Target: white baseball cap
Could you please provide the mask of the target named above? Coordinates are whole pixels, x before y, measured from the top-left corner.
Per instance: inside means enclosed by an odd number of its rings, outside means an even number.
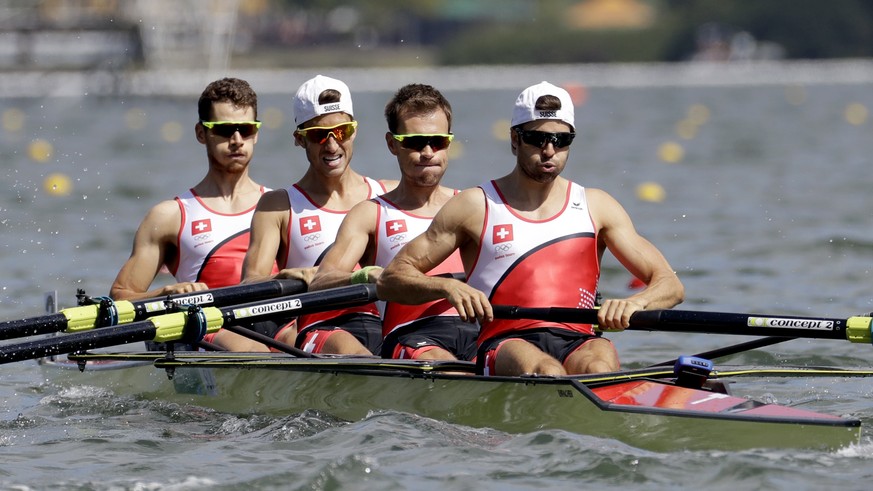
[[[353,104],[348,86],[343,81],[321,75],[317,76],[303,83],[298,90],[295,96],[293,106],[295,121],[298,125],[324,114],[336,112],[345,112],[353,117]],[[319,104],[319,97],[324,90],[332,89],[341,93],[339,102]]]
[[[574,105],[568,92],[564,89],[544,81],[527,88],[519,95],[515,103],[511,123],[512,127],[532,121],[544,119],[553,119],[565,122],[575,131],[574,122]],[[539,110],[535,107],[538,99],[545,95],[551,95],[557,97],[561,103],[561,108],[557,110]]]

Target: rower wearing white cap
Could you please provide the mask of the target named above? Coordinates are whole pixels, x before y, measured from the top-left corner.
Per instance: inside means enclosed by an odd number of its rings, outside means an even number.
[[[619,359],[611,342],[595,333],[591,325],[527,320],[494,319],[491,303],[533,307],[591,308],[595,304],[602,256],[607,249],[631,272],[648,286],[626,298],[605,300],[598,313],[598,324],[605,329],[626,329],[631,315],[638,310],[670,308],[683,300],[684,288],[663,255],[647,240],[638,234],[623,207],[605,191],[580,186],[560,176],[567,162],[569,148],[576,135],[572,100],[566,90],[546,82],[526,88],[516,100],[510,131],[511,148],[517,164],[509,174],[458,194],[444,205],[426,232],[407,244],[381,274],[377,282],[380,299],[405,303],[417,303],[445,298],[455,307],[462,319],[480,322],[478,370],[487,375],[507,375],[532,374],[557,375],[613,371],[619,369]],[[424,274],[451,255],[459,248],[468,281],[428,276]]]
[[[275,260],[281,269],[275,278],[297,278],[309,282],[322,258],[335,239],[340,224],[347,213],[355,204],[382,194],[396,185],[396,181],[381,182],[358,174],[350,166],[357,126],[354,116],[352,99],[348,86],[339,80],[319,75],[302,84],[295,95],[293,106],[297,127],[294,133],[295,145],[304,148],[309,165],[303,177],[289,188],[266,193],[259,202],[252,221],[250,246],[243,265],[243,281],[248,282],[270,278],[271,265]],[[292,323],[274,335],[279,341],[295,342],[299,348],[316,353],[370,354],[379,352],[381,345],[381,323],[375,304],[302,316],[297,319],[298,336]]]

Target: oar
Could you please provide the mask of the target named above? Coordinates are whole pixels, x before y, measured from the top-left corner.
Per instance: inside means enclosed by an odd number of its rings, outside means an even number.
[[[760,338],[753,340],[691,355],[693,357],[711,360],[768,346],[796,339],[792,337],[782,337],[770,336]],[[677,359],[674,359],[652,365],[649,367],[670,366],[675,365]]]
[[[240,285],[137,301],[112,301],[107,298],[99,298],[97,303],[63,309],[58,313],[16,320],[0,322],[0,340],[64,331],[70,333],[102,327],[135,322],[157,315],[167,313],[167,300],[180,304],[225,306],[302,292],[306,290],[306,283],[300,280],[271,280],[264,282]]]
[[[181,341],[193,344],[198,342],[208,333],[216,332],[223,326],[241,323],[249,323],[279,317],[296,316],[316,312],[366,304],[377,300],[375,284],[355,285],[288,296],[222,308],[190,306],[184,311],[155,316],[143,321],[21,343],[0,346],[0,364],[123,344],[150,340],[161,343]]]
[[[691,332],[719,334],[831,339],[842,339],[857,343],[871,343],[871,316],[854,316],[847,319],[792,316],[675,310],[652,310],[650,311],[638,311],[631,316],[629,329],[636,330],[674,332]],[[534,308],[500,305],[493,305],[494,315],[499,318],[522,319],[534,319],[558,322],[567,322],[597,324],[597,309],[552,308]]]

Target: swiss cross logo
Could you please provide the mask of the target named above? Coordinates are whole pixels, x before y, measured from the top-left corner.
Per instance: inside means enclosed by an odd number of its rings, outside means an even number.
[[[503,224],[501,225],[495,225],[493,228],[492,242],[495,244],[512,241],[513,239],[513,233],[512,224]]]
[[[407,232],[407,228],[406,224],[405,219],[401,219],[397,220],[392,220],[386,221],[386,235],[390,237],[395,234]]]
[[[211,220],[207,218],[208,219],[196,220],[191,223],[191,235],[197,235],[202,233],[211,232]]]
[[[310,216],[306,217],[299,218],[299,224],[302,236],[310,233],[319,232],[321,231],[320,221],[318,216]]]

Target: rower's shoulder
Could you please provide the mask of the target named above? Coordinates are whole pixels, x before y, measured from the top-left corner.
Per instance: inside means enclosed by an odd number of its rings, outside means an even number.
[[[381,185],[385,192],[388,192],[396,189],[399,184],[399,180],[384,179],[380,179],[376,181]]]
[[[181,208],[178,200],[174,198],[161,201],[150,208],[142,222],[163,221],[173,219],[181,219]]]
[[[285,188],[266,190],[258,200],[257,207],[257,211],[263,212],[278,211],[285,211],[290,209],[290,203],[288,193]]]
[[[455,201],[461,203],[480,203],[484,204],[484,198],[485,194],[483,189],[480,187],[471,187],[458,191],[456,190],[450,201]]]
[[[146,214],[139,225],[137,235],[144,237],[175,237],[179,230],[182,224],[182,214],[179,203],[174,199],[168,199],[160,202],[151,207]],[[164,240],[162,239],[149,239],[152,240]]]
[[[612,196],[611,194],[604,190],[599,188],[592,188],[584,187],[585,197],[589,204],[589,206],[605,206],[610,207],[621,206],[617,199]]]

